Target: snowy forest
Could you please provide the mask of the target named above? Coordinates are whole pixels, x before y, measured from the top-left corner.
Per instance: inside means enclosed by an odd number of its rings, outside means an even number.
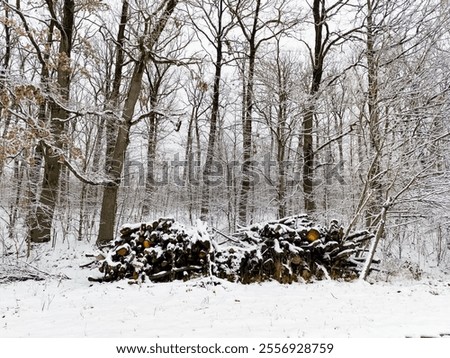
[[[450,337],[450,289],[450,8],[447,0],[120,0],[0,0],[0,337],[373,337]]]
[[[171,217],[190,226],[200,219],[226,236],[244,226],[304,213],[319,223],[338,222],[347,231],[363,229],[373,233],[377,255],[383,260],[386,270],[397,270],[404,262],[448,269],[450,256],[450,155],[450,12],[446,0],[304,0],[172,0],[146,1],[56,0],[0,1],[0,256],[25,258],[47,242],[54,246],[79,241],[100,247],[116,237],[122,224]]]

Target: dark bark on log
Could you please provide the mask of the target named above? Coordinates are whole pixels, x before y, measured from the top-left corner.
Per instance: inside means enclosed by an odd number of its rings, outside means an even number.
[[[230,236],[215,230],[220,235],[230,240],[223,246],[219,246],[207,233],[197,229],[187,230],[172,219],[164,218],[148,223],[135,224],[123,226],[120,230],[121,236],[109,244],[107,253],[99,256],[99,269],[104,275],[101,279],[90,278],[91,281],[105,282],[126,279],[136,282],[150,281],[163,282],[178,280],[187,280],[196,277],[214,275],[220,278],[247,284],[269,280],[275,280],[281,283],[327,279],[338,279],[351,280],[357,278],[363,266],[367,252],[364,247],[374,236],[367,231],[353,233],[345,238],[340,234],[345,231],[335,221],[327,228],[315,225],[306,217],[301,215],[270,222],[252,225]],[[313,233],[314,239],[308,238],[308,233]],[[247,242],[244,247],[238,240]]]

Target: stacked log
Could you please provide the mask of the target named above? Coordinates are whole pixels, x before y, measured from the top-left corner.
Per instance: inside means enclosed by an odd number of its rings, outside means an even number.
[[[182,279],[186,280],[194,277],[208,275],[210,270],[210,261],[212,253],[210,239],[205,226],[201,225],[194,229],[189,230],[171,218],[161,218],[150,223],[124,224],[120,229],[120,237],[112,242],[105,248],[107,252],[99,258],[99,270],[104,276],[100,278],[88,278],[92,281],[114,281],[124,279],[129,279],[130,283],[150,280],[156,282],[164,282]]]
[[[153,222],[123,225],[120,230],[120,237],[108,244],[106,253],[100,257],[99,269],[104,275],[100,278],[89,278],[93,281],[110,281],[129,279],[131,283],[149,280],[155,282],[166,282],[176,280],[186,280],[196,277],[213,275],[223,279],[246,284],[271,280],[286,283],[325,279],[342,279],[349,280],[357,278],[365,260],[367,243],[374,236],[367,231],[358,231],[345,236],[343,227],[334,219],[328,227],[319,226],[310,221],[306,215],[298,215],[277,220],[252,225],[241,229],[233,235],[227,235],[215,230],[225,241],[219,242],[219,235],[212,240],[205,224],[199,221],[197,227],[189,229],[169,218],[162,218]]]
[[[355,232],[344,238],[344,228],[334,219],[327,228],[318,226],[311,222],[306,215],[298,215],[271,222],[253,225],[249,227],[240,229],[238,233],[234,234],[233,238],[249,244],[244,247],[232,247],[224,250],[215,264],[215,271],[217,276],[228,279],[234,278],[245,284],[270,280],[274,280],[284,283],[290,283],[302,280],[307,281],[326,278],[351,280],[357,277],[365,258],[365,248],[368,242],[374,236],[367,231]],[[232,275],[235,266],[239,266],[239,274]]]

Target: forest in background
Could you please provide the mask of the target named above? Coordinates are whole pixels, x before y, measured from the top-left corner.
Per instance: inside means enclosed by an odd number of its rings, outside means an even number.
[[[19,1],[1,0],[0,7],[0,255],[25,255],[36,243],[84,240],[101,245],[114,238],[120,224],[170,216],[189,224],[199,218],[226,232],[234,232],[239,225],[304,213],[324,224],[336,218],[346,229],[367,228],[375,232],[379,250],[387,259],[429,261],[436,266],[448,265],[450,241],[449,145],[450,125],[450,14],[446,0],[340,0],[336,1],[316,0],[198,0],[120,1],[74,0]]]

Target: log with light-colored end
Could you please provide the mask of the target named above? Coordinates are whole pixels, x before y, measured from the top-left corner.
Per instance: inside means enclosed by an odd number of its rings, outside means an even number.
[[[306,235],[307,240],[311,242],[318,240],[320,237],[320,232],[316,229],[313,228],[309,230]]]
[[[127,248],[126,247],[123,247],[119,248],[116,252],[116,254],[120,256],[124,256],[128,255],[129,252]]]

